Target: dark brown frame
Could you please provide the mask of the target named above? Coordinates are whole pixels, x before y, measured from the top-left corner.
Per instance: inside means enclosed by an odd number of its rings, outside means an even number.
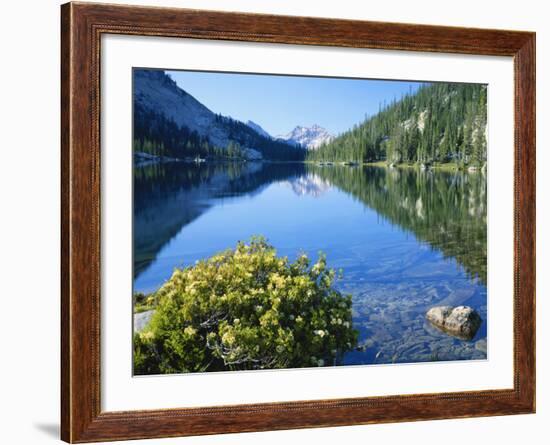
[[[69,3],[61,6],[61,111],[61,200],[61,271],[61,438],[69,443],[314,427],[527,413],[535,413],[535,33],[328,19],[82,3]],[[499,390],[273,403],[219,407],[120,412],[102,412],[100,406],[100,81],[100,36],[105,33],[365,48],[508,56],[514,57],[515,83],[514,347],[514,388],[509,390]]]

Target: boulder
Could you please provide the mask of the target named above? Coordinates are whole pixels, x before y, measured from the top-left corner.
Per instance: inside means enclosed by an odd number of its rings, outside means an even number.
[[[426,313],[426,317],[429,322],[440,330],[455,337],[465,340],[470,340],[474,337],[482,323],[482,319],[476,311],[470,307],[466,306],[458,306],[453,308],[452,306],[438,306],[432,308]]]
[[[155,311],[153,310],[150,310],[139,313],[135,313],[134,316],[134,332],[137,333],[141,332],[147,325],[151,319]]]
[[[445,323],[445,321],[451,313],[454,307],[450,306],[438,306],[432,308],[427,311],[426,318],[433,324],[439,326],[443,326]]]

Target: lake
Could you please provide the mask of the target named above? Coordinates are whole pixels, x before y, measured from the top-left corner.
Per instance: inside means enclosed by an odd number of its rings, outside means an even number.
[[[353,295],[353,325],[359,332],[359,347],[344,357],[344,364],[354,365],[449,360],[486,359],[487,314],[486,181],[483,173],[451,172],[357,166],[321,166],[299,163],[195,163],[172,162],[135,168],[134,191],[134,291],[146,293],[157,290],[170,276],[174,268],[191,265],[254,235],[263,235],[283,255],[293,260],[303,251],[315,260],[320,250],[326,254],[329,267],[343,270],[343,278],[335,283],[339,291]],[[484,320],[473,340],[460,340],[440,332],[425,321],[425,312],[435,305],[467,305],[477,310]]]

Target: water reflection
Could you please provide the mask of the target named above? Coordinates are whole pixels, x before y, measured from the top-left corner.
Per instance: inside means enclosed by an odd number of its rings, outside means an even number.
[[[300,163],[278,164],[246,163],[204,163],[200,164],[178,163],[158,163],[135,168],[134,173],[134,277],[136,277],[152,263],[163,246],[178,233],[180,229],[197,218],[213,205],[212,199],[239,196],[256,193],[267,184],[276,181],[299,179],[305,174],[305,165]]]
[[[294,257],[302,250],[314,258],[320,249],[327,254],[330,266],[343,269],[345,278],[337,284],[341,290],[353,295],[354,326],[360,331],[360,348],[344,357],[347,364],[384,363],[485,358],[487,329],[486,250],[486,181],[483,174],[455,173],[369,167],[319,166],[297,163],[250,163],[202,164],[168,163],[135,168],[134,199],[134,287],[136,291],[152,292],[168,279],[174,267],[188,264],[211,255],[255,234],[265,235],[281,254]],[[472,342],[455,339],[427,326],[423,315],[429,307],[441,304],[473,306],[481,315],[484,323]]]
[[[356,198],[404,230],[409,230],[418,238],[429,243],[432,247],[441,251],[445,256],[455,258],[473,278],[478,278],[485,284],[487,279],[486,222],[486,176],[480,173],[450,172],[441,172],[429,170],[366,167],[362,168],[326,168],[310,166],[309,168],[325,180]]]
[[[299,196],[307,195],[315,197],[320,197],[329,189],[331,185],[328,181],[323,179],[317,174],[308,172],[308,173],[292,180],[288,181],[289,186],[290,186],[295,194]]]

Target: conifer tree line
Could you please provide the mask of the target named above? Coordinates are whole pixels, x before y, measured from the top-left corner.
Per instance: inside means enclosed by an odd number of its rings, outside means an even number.
[[[307,159],[314,161],[368,162],[385,161],[389,164],[410,163],[429,164],[437,162],[455,162],[459,167],[470,166],[483,166],[487,157],[486,129],[487,117],[487,85],[474,84],[434,83],[422,86],[416,92],[405,95],[400,99],[380,107],[379,112],[315,150],[310,150],[307,154]]]
[[[228,131],[230,141],[226,147],[219,147],[212,144],[207,137],[202,136],[185,126],[180,126],[163,114],[143,107],[138,102],[134,102],[134,152],[142,152],[153,155],[170,157],[183,159],[189,157],[194,157],[222,159],[243,159],[247,157],[245,147],[253,148],[262,154],[264,159],[284,161],[303,161],[305,157],[305,150],[288,144],[282,141],[264,137],[243,123],[228,117],[216,114],[216,121],[225,127]]]
[[[196,132],[190,130],[184,126],[179,126],[172,120],[167,118],[164,114],[156,112],[141,106],[138,102],[134,102],[134,131],[133,135],[134,145],[134,152],[141,152],[157,156],[164,156],[177,158],[194,157],[198,156],[202,157],[222,155],[222,151],[210,144],[207,138],[201,136]]]
[[[264,159],[284,161],[302,161],[305,159],[306,151],[304,148],[291,145],[281,140],[269,138],[261,135],[247,125],[240,121],[220,114],[216,114],[216,121],[222,124],[229,132],[229,139],[240,145],[252,148],[260,152]]]

